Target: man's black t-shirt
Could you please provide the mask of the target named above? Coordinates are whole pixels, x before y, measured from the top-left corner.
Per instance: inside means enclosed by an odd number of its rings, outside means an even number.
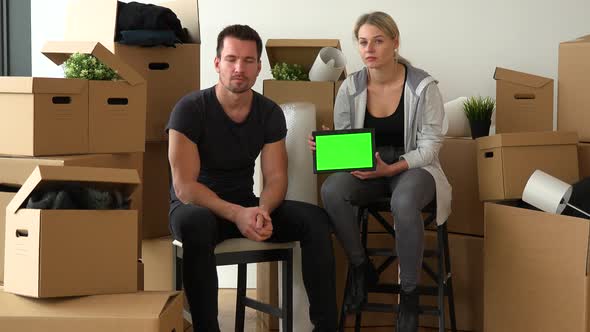
[[[250,200],[254,197],[253,190],[253,179],[255,160],[259,154],[264,144],[275,142],[285,138],[287,130],[284,114],[276,103],[254,91],[251,108],[246,120],[241,123],[234,122],[224,111],[216,96],[215,86],[201,91],[196,91],[185,96],[175,106],[171,114],[166,130],[173,129],[183,134],[198,146],[200,161],[200,173],[197,181],[208,187],[224,200],[236,203]],[[170,187],[171,203],[178,201],[172,186]]]

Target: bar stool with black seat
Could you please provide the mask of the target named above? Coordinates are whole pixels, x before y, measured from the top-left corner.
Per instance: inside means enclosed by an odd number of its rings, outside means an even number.
[[[445,331],[445,296],[448,300],[451,330],[456,331],[456,323],[449,248],[446,222],[436,226],[437,236],[437,248],[433,250],[425,249],[423,258],[434,257],[437,261],[437,272],[435,272],[425,260],[422,264],[422,269],[435,282],[437,286],[417,286],[417,291],[420,296],[437,296],[437,307],[420,305],[420,314],[434,315],[438,317],[440,332]],[[395,239],[395,228],[387,222],[380,212],[390,212],[390,197],[382,197],[368,201],[357,199],[352,200],[351,204],[358,209],[357,216],[361,232],[361,240],[369,257],[383,257],[387,258],[376,269],[379,275],[395,262],[397,255],[394,248],[367,248],[368,225],[369,215],[373,216],[390,235]],[[356,315],[355,320],[355,331],[360,331],[362,312],[399,312],[398,305],[378,303],[365,303]],[[402,286],[398,283],[380,283],[367,290],[371,293],[387,293],[400,294]],[[436,198],[421,211],[428,216],[423,220],[425,228],[434,222],[436,225]],[[346,318],[345,304],[342,303],[339,330],[343,332]],[[349,266],[344,297],[349,290],[351,268]]]
[[[238,265],[238,273],[235,327],[235,331],[244,332],[245,308],[249,307],[281,319],[282,330],[289,332],[293,331],[293,249],[296,244],[295,242],[279,243],[258,242],[243,238],[227,239],[215,247],[216,262],[218,266],[227,265]],[[260,302],[246,296],[247,264],[251,263],[272,262],[282,262],[281,270],[282,302],[280,307],[276,307],[269,304]],[[182,260],[183,254],[182,243],[175,239],[173,243],[175,264],[173,270],[176,290],[182,290],[183,286],[182,277]],[[192,324],[191,313],[186,310],[183,313],[184,318]]]

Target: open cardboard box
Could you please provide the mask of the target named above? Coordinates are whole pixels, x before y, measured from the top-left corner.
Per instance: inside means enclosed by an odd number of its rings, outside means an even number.
[[[167,139],[164,130],[173,107],[180,98],[192,91],[200,89],[200,38],[198,8],[197,0],[180,0],[161,2],[156,4],[171,9],[177,16],[181,22],[182,26],[188,30],[190,43],[178,44],[173,48],[167,47],[142,47],[123,45],[114,41],[115,37],[117,16],[117,0],[70,0],[68,5],[65,35],[65,40],[76,41],[98,41],[132,67],[147,80],[147,108],[146,141],[162,141]],[[141,3],[149,3],[149,1],[137,1]]]
[[[0,185],[5,185],[20,188],[34,170],[37,165],[61,166],[103,167],[108,168],[136,169],[141,180],[143,177],[143,153],[137,152],[135,153],[113,154],[100,154],[72,155],[45,157],[0,157]],[[2,280],[4,255],[4,227],[5,208],[8,202],[2,206],[0,198],[0,245],[0,277],[0,281]],[[139,184],[134,192],[131,196],[131,210],[142,211],[142,200],[143,191],[142,184]],[[138,238],[141,239],[142,229],[142,213],[138,213]],[[138,243],[138,253],[137,258],[141,257],[141,240]]]
[[[519,208],[503,204],[485,203],[484,274],[484,331],[489,332],[522,331],[590,331],[590,306],[589,249],[590,221],[584,219]]]
[[[0,290],[0,325],[3,331],[20,332],[114,332],[183,332],[182,308],[183,294],[179,292],[142,292],[126,294],[86,296],[81,297],[54,299],[33,299],[7,293]]]
[[[576,182],[579,178],[578,161],[577,134],[572,132],[548,132],[509,133],[477,138],[478,150],[477,162],[478,169],[479,197],[481,201],[488,201],[514,199],[521,198],[525,186],[529,178],[535,170],[539,169],[570,184]]]
[[[30,176],[6,208],[5,256],[4,283],[6,292],[38,298],[100,294],[137,292],[137,260],[137,210],[65,210],[29,209],[25,207],[27,200],[35,190],[52,190],[64,184],[74,182],[91,186],[95,188],[120,190],[125,195],[130,195],[140,182],[136,170],[80,167],[37,166]]]
[[[506,133],[536,131],[549,131],[553,130],[553,79],[529,74],[503,68],[497,67],[494,74],[494,78],[496,81],[496,133]]]

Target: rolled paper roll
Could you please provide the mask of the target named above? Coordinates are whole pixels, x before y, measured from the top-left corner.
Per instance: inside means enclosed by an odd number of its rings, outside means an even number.
[[[336,48],[330,47],[324,47],[319,52],[309,72],[309,77],[310,81],[337,81],[344,70],[346,64],[346,60],[342,51]]]
[[[522,200],[546,212],[550,213],[561,214],[565,208],[571,196],[572,190],[572,186],[540,170],[536,170],[528,180],[523,193]]]

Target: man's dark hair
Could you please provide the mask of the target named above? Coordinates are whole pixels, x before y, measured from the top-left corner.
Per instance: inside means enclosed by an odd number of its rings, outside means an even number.
[[[244,41],[255,41],[257,49],[258,61],[260,61],[262,52],[262,41],[258,33],[248,25],[240,25],[236,24],[225,27],[219,34],[217,40],[217,46],[216,50],[218,58],[221,58],[221,53],[223,49],[224,44],[224,39],[227,37],[232,37]]]

